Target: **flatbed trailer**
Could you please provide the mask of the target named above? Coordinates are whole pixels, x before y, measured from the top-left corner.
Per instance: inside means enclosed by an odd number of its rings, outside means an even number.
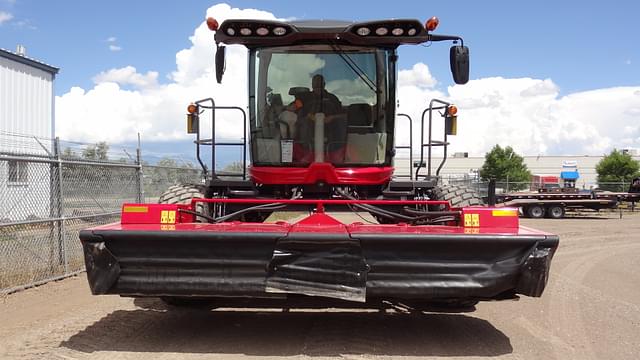
[[[576,193],[522,192],[524,193],[512,193],[496,195],[496,203],[498,207],[516,207],[520,209],[523,216],[533,218],[541,218],[545,217],[557,219],[564,217],[567,210],[586,209],[597,211],[616,208],[619,202],[630,202],[634,204],[640,200],[640,193],[602,192]]]

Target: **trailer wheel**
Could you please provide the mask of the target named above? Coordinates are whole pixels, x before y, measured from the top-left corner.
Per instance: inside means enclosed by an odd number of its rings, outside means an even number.
[[[203,186],[187,184],[179,184],[169,187],[159,198],[158,203],[163,204],[189,204],[193,198],[205,198]],[[196,211],[209,216],[209,211],[206,211],[207,207],[205,203],[196,203]],[[196,222],[203,222],[203,219],[196,219]]]
[[[545,215],[545,208],[541,205],[530,205],[529,207],[528,205],[526,212],[529,218],[543,218]]]
[[[552,205],[547,207],[546,212],[546,213],[549,218],[556,219],[560,219],[564,217],[565,213],[565,208],[561,205]]]

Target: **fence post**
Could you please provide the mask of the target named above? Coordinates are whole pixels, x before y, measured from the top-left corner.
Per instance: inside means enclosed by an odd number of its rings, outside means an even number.
[[[144,201],[143,175],[141,157],[141,148],[140,135],[138,132],[138,141],[136,151],[136,161],[138,166],[137,169],[137,188],[138,192],[137,197],[137,203],[143,203]]]
[[[65,274],[68,273],[68,259],[66,249],[66,243],[65,239],[66,237],[64,213],[63,198],[64,195],[63,190],[63,175],[62,162],[59,139],[57,136],[54,142],[54,155],[57,161],[57,169],[58,167],[57,176],[57,193],[53,195],[57,197],[55,215],[58,220],[57,235],[59,259],[59,263],[64,265],[64,270]]]

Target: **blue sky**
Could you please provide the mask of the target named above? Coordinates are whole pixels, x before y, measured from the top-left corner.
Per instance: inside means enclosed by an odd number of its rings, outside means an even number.
[[[461,34],[472,51],[472,77],[480,78],[493,76],[547,78],[553,79],[563,93],[614,86],[637,85],[640,77],[640,50],[638,46],[640,3],[636,1],[613,1],[605,3],[590,1],[481,1],[438,2],[410,1],[383,2],[379,1],[342,1],[324,0],[315,2],[281,1],[260,2],[254,1],[228,1],[234,7],[263,9],[283,18],[326,18],[363,20],[389,17],[426,19],[436,14],[441,20],[439,32]],[[175,52],[186,46],[195,26],[202,20],[204,11],[215,1],[87,1],[73,0],[51,1],[21,0],[0,0],[0,12],[11,14],[12,19],[0,25],[0,47],[14,50],[17,44],[26,45],[28,55],[62,68],[56,83],[57,95],[68,91],[71,86],[89,87],[93,76],[106,69],[132,65],[142,72],[151,70],[160,72],[159,81],[164,81],[164,76],[175,68]],[[405,47],[401,52],[401,67],[408,67],[419,61],[428,63],[436,79],[449,81],[447,59],[442,53],[419,47]],[[121,51],[109,51],[109,45],[119,46]],[[112,37],[117,39],[113,42],[106,41]]]
[[[133,143],[140,132],[144,143],[166,143],[155,148],[172,152],[191,153],[190,137],[184,131],[184,108],[190,101],[211,96],[220,104],[246,106],[246,68],[245,49],[228,50],[227,72],[222,85],[216,84],[211,73],[214,50],[212,35],[203,23],[207,13],[223,19],[233,17],[364,20],[391,18],[416,18],[423,22],[434,14],[441,19],[436,33],[461,35],[471,50],[471,81],[465,86],[454,85],[449,71],[448,44],[437,43],[430,46],[405,46],[400,48],[398,87],[399,111],[418,118],[428,100],[434,97],[456,102],[460,110],[458,135],[451,139],[451,152],[462,151],[481,156],[495,144],[509,145],[525,155],[600,155],[614,148],[640,148],[640,50],[638,46],[640,1],[542,1],[529,2],[507,1],[395,1],[227,1],[225,5],[215,1],[96,1],[62,0],[58,1],[0,0],[0,47],[15,51],[17,44],[25,45],[29,56],[61,68],[55,83],[56,101],[56,133],[63,139],[117,143]],[[229,139],[241,137],[230,130],[239,129],[236,120],[220,120],[218,135]],[[407,129],[397,126],[397,139],[408,137]],[[414,144],[420,135],[414,132]]]

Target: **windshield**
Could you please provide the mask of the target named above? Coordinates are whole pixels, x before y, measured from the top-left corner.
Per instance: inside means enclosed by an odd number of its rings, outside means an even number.
[[[254,165],[295,166],[305,166],[313,162],[330,162],[337,166],[378,165],[391,163],[386,150],[392,145],[393,125],[385,114],[385,104],[389,103],[388,52],[380,49],[356,47],[334,47],[326,45],[306,45],[252,50],[250,68],[252,158]]]

